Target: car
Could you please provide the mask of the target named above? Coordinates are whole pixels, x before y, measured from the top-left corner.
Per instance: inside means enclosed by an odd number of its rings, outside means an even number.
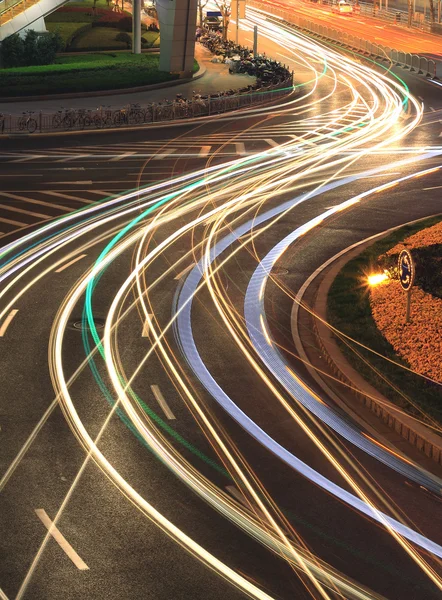
[[[335,12],[340,14],[344,14],[351,15],[353,12],[353,7],[350,3],[345,0],[340,0],[332,3],[332,12]]]
[[[222,23],[219,17],[215,16],[207,16],[204,20],[203,25],[208,29],[214,31],[221,31],[222,29]]]

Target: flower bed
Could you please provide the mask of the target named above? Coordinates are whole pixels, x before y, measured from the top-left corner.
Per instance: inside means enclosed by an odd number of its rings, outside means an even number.
[[[431,295],[416,287],[413,286],[410,319],[410,323],[405,324],[405,310],[406,296],[398,281],[390,280],[373,288],[370,295],[370,303],[373,317],[376,324],[379,329],[398,354],[403,357],[413,370],[420,374],[442,382],[442,300]]]

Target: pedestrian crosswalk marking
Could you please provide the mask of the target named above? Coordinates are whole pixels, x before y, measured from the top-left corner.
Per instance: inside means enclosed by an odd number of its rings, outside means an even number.
[[[32,199],[9,192],[0,192],[0,194],[9,198],[19,200],[32,204],[40,205],[52,208],[56,208],[62,210],[71,211],[73,208],[62,205],[47,202],[40,200]],[[47,193],[49,192],[44,192]]]
[[[18,221],[10,219],[4,217],[0,217],[0,222],[13,225],[20,227],[22,227],[27,225],[29,224]]]
[[[48,215],[31,211],[26,210],[15,206],[3,204],[0,203],[0,209],[4,209],[8,211],[15,212],[23,214],[27,214],[41,219],[45,219],[49,218]]]
[[[68,194],[63,193],[54,191],[46,191],[45,193],[52,196],[80,202],[87,204],[92,204],[96,201],[90,200],[89,200]],[[68,209],[71,210],[73,209]]]

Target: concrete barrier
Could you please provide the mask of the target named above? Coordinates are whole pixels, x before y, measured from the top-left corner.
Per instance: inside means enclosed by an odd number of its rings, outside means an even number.
[[[430,77],[435,77],[436,75],[436,61],[432,59],[427,59],[427,71],[428,69],[427,76]]]
[[[411,56],[411,62],[410,71],[419,71],[419,56],[414,54],[412,55]]]

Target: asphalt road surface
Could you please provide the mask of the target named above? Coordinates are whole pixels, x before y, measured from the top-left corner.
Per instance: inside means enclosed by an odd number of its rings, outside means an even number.
[[[289,340],[289,301],[283,286],[295,292],[317,267],[340,250],[375,233],[440,211],[441,105],[438,85],[408,74],[404,77],[414,98],[375,71],[277,27],[260,23],[263,48],[271,55],[282,54],[293,65],[300,87],[283,104],[245,113],[160,128],[3,140],[0,168],[0,228],[2,235],[0,342],[2,346],[1,379],[1,590],[6,599],[237,598],[343,598],[434,599],[441,597],[441,496],[423,493],[417,482],[422,473],[414,464],[367,451],[357,426],[347,436],[334,412],[330,426],[304,407],[280,380],[257,346],[259,332],[273,351],[271,335]],[[256,287],[268,254],[285,238],[298,230],[299,235],[271,265],[281,286]],[[441,472],[424,475],[438,488]]]

